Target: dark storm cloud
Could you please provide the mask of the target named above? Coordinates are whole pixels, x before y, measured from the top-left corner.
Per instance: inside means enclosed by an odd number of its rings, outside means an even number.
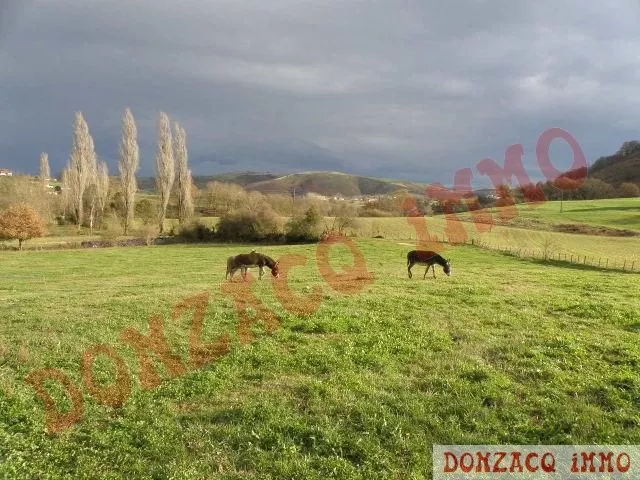
[[[162,109],[186,127],[192,166],[197,173],[234,170],[341,170],[357,173],[452,183],[455,169],[474,166],[484,157],[502,161],[508,145],[522,142],[530,175],[542,177],[536,170],[535,143],[544,129],[560,126],[576,137],[590,160],[615,151],[623,141],[637,137],[637,86],[640,75],[636,21],[640,9],[635,1],[613,1],[601,6],[577,2],[450,1],[401,0],[393,1],[295,0],[159,1],[48,0],[31,2],[22,12],[13,7],[9,29],[0,21],[0,164],[35,173],[40,151],[48,151],[55,171],[63,166],[69,154],[74,111],[81,110],[89,123],[99,153],[115,171],[123,108],[131,106],[139,126],[143,165],[147,173],[153,173],[157,114]],[[571,165],[568,148],[556,147],[558,167]]]

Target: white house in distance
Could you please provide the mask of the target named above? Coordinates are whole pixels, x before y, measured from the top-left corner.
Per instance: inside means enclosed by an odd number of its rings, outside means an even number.
[[[0,176],[13,176],[13,172],[11,170],[5,169],[0,168]]]

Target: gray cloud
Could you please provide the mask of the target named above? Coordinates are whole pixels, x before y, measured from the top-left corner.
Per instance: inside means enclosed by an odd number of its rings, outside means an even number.
[[[100,155],[108,160],[115,173],[121,117],[126,106],[132,107],[139,128],[144,172],[153,173],[157,114],[162,109],[187,130],[191,163],[197,173],[250,169],[275,171],[340,169],[354,173],[452,183],[454,172],[489,156],[501,162],[509,144],[522,143],[528,170],[535,179],[543,177],[535,161],[535,143],[545,128],[561,127],[576,137],[590,160],[614,152],[623,141],[637,137],[636,120],[640,41],[635,33],[639,7],[635,1],[616,0],[601,6],[572,0],[558,4],[548,0],[528,4],[504,0],[477,0],[442,2],[419,0],[356,1],[330,0],[230,0],[169,2],[165,0],[40,0],[20,9],[14,4],[0,24],[0,165],[36,173],[40,151],[48,151],[54,172],[67,162],[74,112],[81,109],[88,121]],[[555,145],[558,166],[570,166],[569,150]]]

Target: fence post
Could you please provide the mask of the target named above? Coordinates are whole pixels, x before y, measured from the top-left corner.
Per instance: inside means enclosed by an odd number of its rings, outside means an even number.
[[[625,258],[623,266],[623,272],[626,268],[626,258]]]

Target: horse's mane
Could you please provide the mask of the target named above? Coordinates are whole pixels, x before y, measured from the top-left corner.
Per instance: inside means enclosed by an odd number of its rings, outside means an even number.
[[[252,257],[257,257],[263,259],[268,267],[272,270],[276,262],[273,258],[261,253],[258,253],[254,248],[248,255]]]
[[[438,261],[443,263],[447,263],[447,260],[439,254],[436,253],[433,257],[434,258]]]
[[[262,254],[260,254],[264,259],[269,267],[272,268],[275,264],[276,263],[274,259],[266,255]]]

